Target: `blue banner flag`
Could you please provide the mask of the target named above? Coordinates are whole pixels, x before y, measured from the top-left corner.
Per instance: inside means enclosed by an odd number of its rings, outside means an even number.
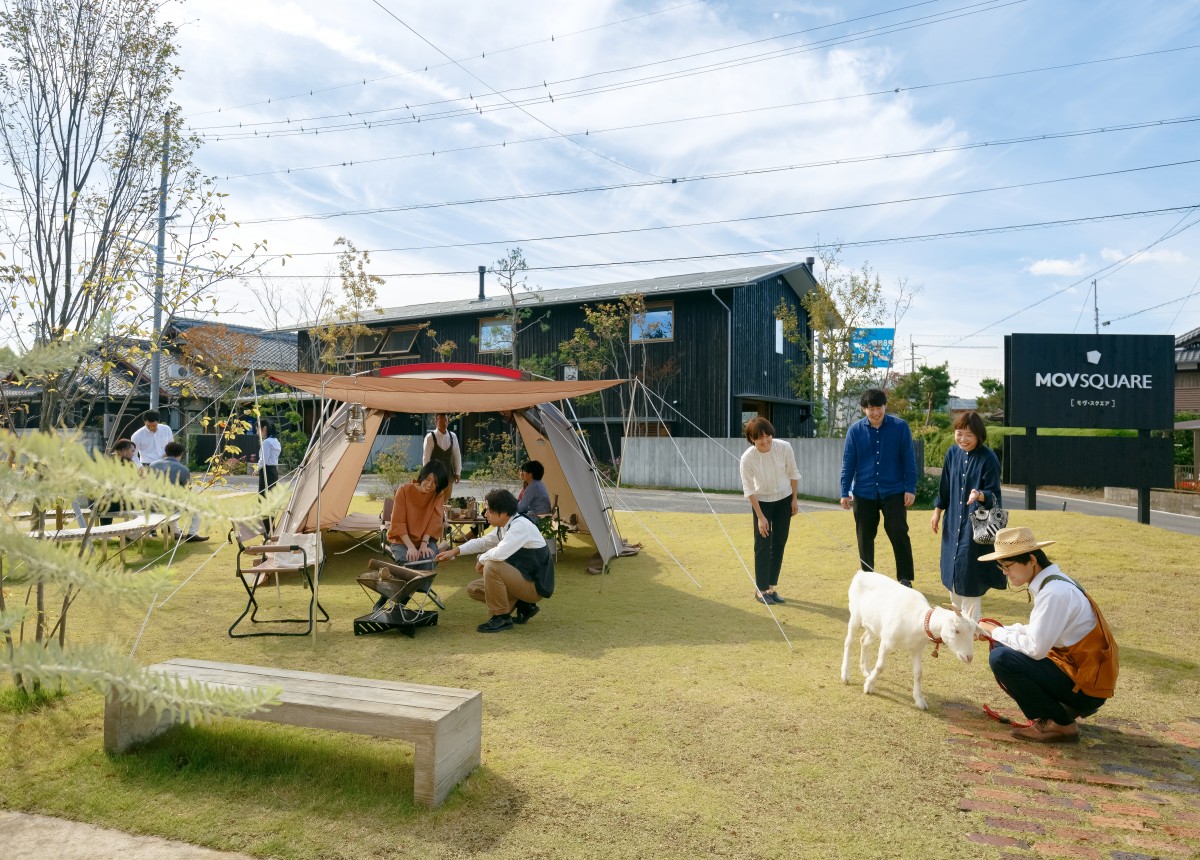
[[[895,328],[860,328],[855,330],[851,343],[852,354],[850,366],[856,368],[891,368],[895,332]]]

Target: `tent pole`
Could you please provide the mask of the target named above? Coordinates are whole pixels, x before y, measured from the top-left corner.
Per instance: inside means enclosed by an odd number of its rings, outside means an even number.
[[[312,642],[315,649],[317,638],[316,614],[319,603],[319,583],[324,557],[323,543],[321,529],[321,495],[323,471],[323,450],[326,433],[326,385],[336,377],[330,377],[323,382],[321,388],[321,421],[316,446],[318,472],[316,492],[316,517],[315,530],[318,558],[313,580],[313,600],[310,609],[310,622]]]

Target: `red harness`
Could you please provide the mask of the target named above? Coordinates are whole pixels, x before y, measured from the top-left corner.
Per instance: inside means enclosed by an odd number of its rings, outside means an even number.
[[[925,613],[923,625],[925,632],[930,641],[934,643],[934,647],[932,655],[936,659],[939,655],[939,651],[940,645],[944,642],[941,638],[933,636],[930,626],[930,621],[934,610],[932,607]]]

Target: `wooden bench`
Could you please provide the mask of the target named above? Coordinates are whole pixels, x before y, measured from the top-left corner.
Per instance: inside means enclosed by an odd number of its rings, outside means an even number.
[[[472,772],[481,762],[482,695],[480,691],[187,659],[175,659],[149,667],[149,671],[231,687],[282,687],[279,703],[244,718],[408,740],[414,743],[414,800],[429,809],[438,807],[455,785]],[[158,735],[177,722],[177,716],[168,713],[158,716],[152,710],[139,715],[135,708],[109,698],[105,705],[104,746],[109,753],[121,753]]]

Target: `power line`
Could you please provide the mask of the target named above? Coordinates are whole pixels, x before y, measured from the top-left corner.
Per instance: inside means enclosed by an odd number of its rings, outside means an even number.
[[[314,88],[304,92],[283,96],[271,97],[264,100],[219,108],[194,114],[194,116],[201,116],[280,102],[298,98],[304,98],[348,88],[354,88],[410,75],[426,73],[430,70],[452,65],[452,61],[444,63],[368,79],[357,79],[351,82],[320,88]],[[540,44],[553,43],[559,40],[688,7],[706,2],[706,0],[691,0],[687,2],[612,22],[561,34],[553,34],[547,38],[507,47],[482,51],[479,59],[486,58],[487,54],[496,55]],[[463,62],[477,58],[473,56],[461,58]]]
[[[495,245],[522,245],[538,242],[601,237],[707,226],[714,226],[834,212],[943,199],[1103,177],[1196,163],[1200,163],[1200,158],[1187,161],[1125,169],[1121,170],[985,188],[966,190],[883,201],[878,201],[799,211],[677,224],[549,236],[502,239],[475,242],[393,248],[371,249],[367,253],[376,254],[425,250],[455,249]],[[343,253],[338,251],[291,252],[290,257],[315,256],[333,256]]]
[[[479,56],[465,57],[458,61],[452,60],[443,63],[371,79],[365,79],[321,89],[311,89],[307,92],[250,103],[229,108],[221,108],[194,114],[200,116],[248,107],[258,106],[342,89],[351,88],[404,76],[427,73],[431,69],[438,69],[477,59],[483,59],[488,54],[495,55],[539,44],[552,43],[558,38],[563,38],[613,26],[664,12],[687,7],[703,0],[681,5],[574,32],[526,43],[513,47],[481,51]],[[840,26],[940,2],[945,0],[924,0],[920,2],[806,29],[666,59],[627,67],[623,67],[552,82],[556,85],[602,75],[612,74],[669,63],[758,44]],[[511,92],[530,88],[523,87],[503,91]],[[457,100],[443,100],[432,104],[439,104]],[[204,127],[219,128],[223,126]]]
[[[1179,207],[1174,210],[1159,210],[1160,212],[1173,211],[1184,211],[1184,215],[1160,237],[1142,248],[1052,293],[1013,313],[991,323],[965,336],[946,347],[938,347],[942,349],[951,347],[965,339],[975,336],[999,324],[1015,317],[1071,289],[1088,280],[1099,276],[1111,269],[1124,264],[1129,260],[1200,223],[1200,219],[1185,226],[1181,226],[1196,209],[1200,208],[1200,203],[1190,207]]]
[[[216,141],[263,139],[356,130],[366,130],[400,124],[412,124],[430,120],[455,118],[524,106],[565,100],[626,89],[754,64],[797,54],[901,32],[1026,2],[1026,0],[1011,0],[1000,5],[987,5],[998,0],[988,0],[952,11],[960,14],[938,13],[944,17],[933,20],[924,20],[933,16],[911,20],[921,23],[900,22],[909,26],[887,25],[893,29],[877,28],[848,36],[835,37],[796,47],[778,50],[738,60],[729,60],[685,70],[670,72],[624,82],[596,86],[554,95],[549,92],[549,82],[522,87],[517,90],[546,89],[548,95],[516,101],[505,99],[509,106],[477,104],[477,100],[470,96],[471,106],[417,116],[410,106],[404,106],[411,118],[367,120],[363,119],[305,129],[277,130],[260,134],[257,129],[242,133],[229,133],[214,136]],[[623,69],[599,73],[561,81],[565,83],[603,74],[613,74]],[[293,121],[286,119],[275,123],[290,125]],[[899,93],[901,89],[895,88],[886,92]],[[206,140],[213,136],[200,134]],[[983,9],[974,8],[981,5],[988,7]]]
[[[805,163],[797,166],[805,168],[860,163],[920,155],[965,151],[986,147],[1071,138],[1122,131],[1161,127],[1200,121],[1200,115],[1107,125],[1102,127],[1036,134],[956,145],[939,146],[874,155],[845,157]],[[427,151],[362,160],[353,160],[317,165],[241,174],[224,175],[225,181],[273,175],[297,173],[316,170],[370,165],[391,161],[505,147],[554,140],[555,136],[543,136],[512,141],[508,141],[439,150],[433,155]],[[614,132],[634,130],[664,125],[736,116],[808,105],[813,102],[792,103],[650,122],[626,126],[572,133],[588,136]]]
[[[239,224],[283,223],[301,220],[325,220],[342,217],[373,215],[456,206],[567,196],[604,191],[760,175],[802,169],[801,165],[787,165],[768,168],[756,168],[658,180],[496,196],[492,197],[380,207],[364,210],[345,210],[330,212],[279,216],[257,219],[240,219]],[[761,216],[704,222],[684,226],[699,226],[757,220],[763,218],[815,214],[875,206],[939,199],[1093,178],[1199,163],[1200,158],[1186,161],[1124,169],[1115,171],[996,187],[905,198],[897,200],[849,205],[808,210],[771,216]],[[590,233],[548,238],[578,238],[626,232],[638,232],[671,228],[667,227],[651,227],[604,233]],[[465,247],[471,244],[495,244],[499,242],[483,242],[464,245],[430,246],[435,247]],[[509,241],[541,241],[545,239],[508,240]],[[387,250],[419,250],[419,248]]]
[[[570,136],[566,135],[529,111],[513,102],[460,63],[454,60],[445,52],[386,7],[378,0],[372,0],[378,7],[426,44],[453,63],[457,67],[527,116],[552,132],[558,137],[618,167],[646,176],[657,176],[655,174],[636,168],[584,145]]]
[[[1199,276],[1190,291],[1184,296],[1146,308],[1104,321],[1102,325],[1106,326],[1112,323],[1131,318],[1146,313],[1183,302],[1185,303],[1194,296],[1200,283],[1200,278]],[[1178,320],[1178,312],[1175,319]],[[1172,325],[1173,328],[1174,319]]]
[[[842,248],[879,246],[884,245],[996,234],[1079,224],[1150,217],[1183,211],[1190,213],[1200,208],[1200,203],[1181,206],[1056,220],[905,236],[840,242]],[[697,255],[552,266],[529,266],[528,271],[560,271],[644,265],[783,254],[814,251],[816,246],[799,246]],[[476,275],[478,269],[427,272],[404,272],[382,274],[378,277],[407,278]],[[255,273],[262,278],[283,279],[310,278],[315,276],[300,274],[275,274]]]

